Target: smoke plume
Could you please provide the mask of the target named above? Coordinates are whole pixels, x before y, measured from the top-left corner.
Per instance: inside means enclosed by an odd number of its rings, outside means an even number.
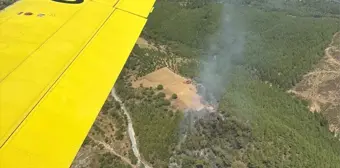
[[[199,81],[204,87],[203,89],[199,89],[201,95],[209,102],[213,104],[216,104],[223,94],[227,85],[229,81],[229,74],[233,66],[242,60],[245,41],[245,33],[244,29],[242,16],[238,14],[233,5],[229,4],[223,4],[223,9],[221,15],[221,24],[218,30],[209,40],[209,45],[206,53],[202,57],[200,61],[201,64],[200,69]]]

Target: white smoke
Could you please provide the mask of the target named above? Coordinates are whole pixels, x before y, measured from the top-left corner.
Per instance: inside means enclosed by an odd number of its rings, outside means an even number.
[[[205,99],[211,103],[216,104],[223,94],[227,85],[229,81],[229,74],[233,65],[236,64],[243,59],[243,53],[245,42],[245,34],[242,16],[236,13],[234,6],[230,4],[224,4],[223,10],[221,14],[221,24],[217,32],[210,38],[208,51],[202,57],[200,70],[199,81],[206,89],[199,89],[202,95]]]

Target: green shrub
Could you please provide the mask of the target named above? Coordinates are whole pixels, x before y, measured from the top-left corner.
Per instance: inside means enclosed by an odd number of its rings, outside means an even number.
[[[177,94],[173,93],[175,94],[172,94],[171,98],[173,99],[177,99],[178,98]]]
[[[163,84],[162,86],[161,84],[157,86],[157,90],[162,90],[163,88]]]

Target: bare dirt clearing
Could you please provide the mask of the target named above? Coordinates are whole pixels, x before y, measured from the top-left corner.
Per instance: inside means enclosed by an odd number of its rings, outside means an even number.
[[[149,42],[144,39],[145,38],[139,37],[137,40],[136,44],[141,48],[145,48],[150,49],[158,50],[158,48],[151,44],[149,44]]]
[[[156,45],[150,42],[149,42],[142,37],[139,37],[137,40],[136,44],[141,48],[151,49],[154,50],[159,51],[165,53],[166,53],[165,48],[165,46],[159,46],[159,48],[156,47]]]
[[[204,106],[201,102],[201,97],[197,93],[196,87],[191,83],[191,80],[185,78],[173,72],[169,68],[164,67],[153,72],[145,76],[140,78],[136,81],[132,83],[133,88],[137,88],[141,86],[146,87],[151,87],[155,88],[159,85],[163,85],[164,88],[163,91],[166,95],[167,98],[170,98],[172,94],[177,94],[178,98],[173,103],[175,107],[182,110],[189,109],[200,110],[204,108]]]
[[[329,47],[325,49],[325,56],[322,60],[317,66],[317,68],[304,76],[302,81],[297,84],[294,88],[288,91],[302,98],[310,101],[309,109],[313,112],[322,112],[328,120],[330,124],[329,130],[337,134],[340,129],[340,31],[333,36],[332,42]]]

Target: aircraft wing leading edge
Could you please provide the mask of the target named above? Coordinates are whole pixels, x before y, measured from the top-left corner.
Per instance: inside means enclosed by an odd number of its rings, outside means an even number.
[[[0,12],[0,168],[7,168],[30,167],[34,168],[43,167],[69,167],[72,162],[117,78],[146,22],[155,0],[103,0],[67,1],[59,0],[55,1],[43,0],[21,0]]]

